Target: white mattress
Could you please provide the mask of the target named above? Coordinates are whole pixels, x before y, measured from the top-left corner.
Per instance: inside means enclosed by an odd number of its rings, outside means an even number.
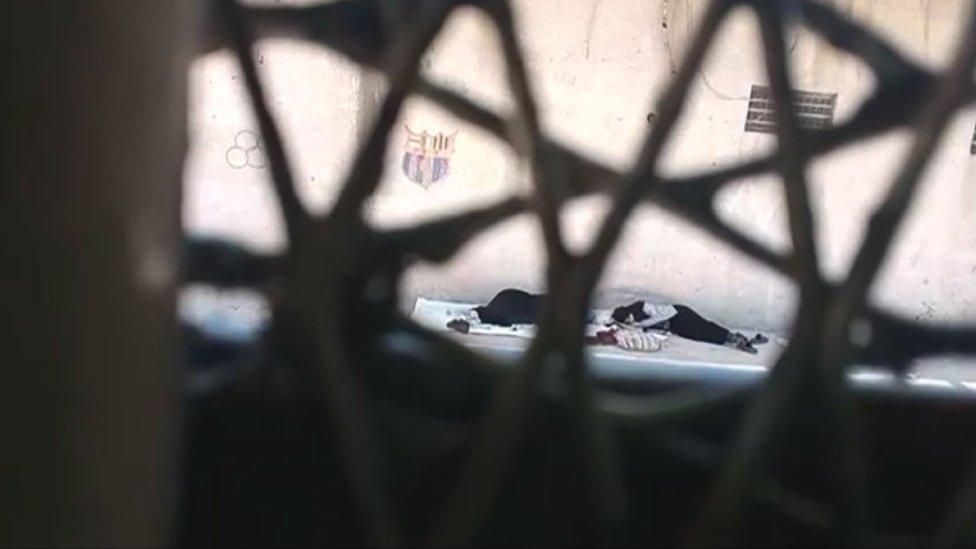
[[[445,331],[454,331],[446,327],[447,323],[454,319],[464,319],[469,320],[470,328],[469,333],[476,335],[499,335],[520,337],[530,339],[535,335],[535,325],[517,324],[510,327],[497,326],[471,321],[470,311],[479,304],[438,301],[419,297],[415,302],[413,311],[411,315],[412,319],[424,326],[431,329]]]
[[[420,297],[416,299],[411,317],[417,322],[430,329],[451,331],[446,324],[453,319],[463,319],[468,321],[470,326],[468,334],[479,335],[511,336],[529,339],[535,337],[536,329],[535,325],[529,324],[516,324],[509,327],[505,327],[478,322],[476,315],[471,314],[471,310],[480,305],[467,303],[440,301]],[[594,337],[597,331],[605,329],[611,318],[611,310],[598,309],[592,311],[590,317],[594,321],[586,326],[586,334]],[[666,339],[666,335],[662,333],[651,333],[660,340]]]

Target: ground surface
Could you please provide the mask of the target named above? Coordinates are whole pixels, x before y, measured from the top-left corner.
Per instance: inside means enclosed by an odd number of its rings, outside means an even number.
[[[660,351],[646,353],[632,352],[609,346],[590,347],[590,357],[595,368],[617,369],[631,367],[636,371],[665,368],[683,369],[682,375],[712,370],[719,375],[735,375],[748,377],[762,374],[772,365],[783,351],[786,341],[781,337],[771,335],[769,343],[758,347],[759,355],[752,355],[727,347],[700,343],[671,335],[663,341]],[[948,384],[958,388],[965,388],[976,393],[976,360],[969,358],[941,357],[919,361],[907,383],[917,385],[944,386]],[[525,338],[495,335],[464,335],[446,330],[454,338],[472,348],[493,354],[516,355],[527,347],[531,340]],[[879,378],[883,375],[870,368],[857,368],[855,376],[865,379]]]

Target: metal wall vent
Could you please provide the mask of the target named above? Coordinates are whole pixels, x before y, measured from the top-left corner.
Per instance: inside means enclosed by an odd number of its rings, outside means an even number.
[[[799,126],[806,129],[824,129],[832,126],[833,118],[837,97],[837,93],[825,93],[794,90],[794,108]],[[768,86],[752,85],[744,131],[751,132],[775,133],[775,113],[771,90]]]

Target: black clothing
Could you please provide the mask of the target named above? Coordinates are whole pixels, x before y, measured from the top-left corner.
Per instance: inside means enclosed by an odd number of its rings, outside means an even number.
[[[649,326],[645,326],[645,329],[654,329],[673,333],[678,336],[693,340],[722,345],[728,342],[730,331],[704,318],[689,307],[682,305],[672,305],[677,313],[668,319]],[[637,301],[628,305],[615,308],[611,316],[616,322],[627,323],[630,318],[635,324],[651,318],[645,311],[645,301]]]
[[[721,345],[728,343],[730,331],[717,324],[706,319],[687,306],[675,304],[677,314],[669,319],[650,327],[652,329],[660,329],[688,339]]]
[[[481,322],[489,324],[504,326],[510,326],[514,324],[533,324],[537,322],[538,313],[546,299],[546,295],[535,295],[518,289],[505,289],[498,293],[486,306],[476,307],[475,309]]]
[[[481,322],[501,326],[510,326],[514,324],[533,324],[537,322],[538,313],[548,296],[531,294],[517,289],[505,289],[498,293],[487,305],[474,308]],[[673,305],[678,314],[666,320],[645,328],[666,331],[687,339],[720,345],[724,345],[729,341],[730,331],[723,327],[704,318],[689,307],[682,305]],[[625,323],[630,316],[637,323],[650,318],[644,311],[644,301],[638,301],[629,305],[615,308],[611,316],[617,322]]]

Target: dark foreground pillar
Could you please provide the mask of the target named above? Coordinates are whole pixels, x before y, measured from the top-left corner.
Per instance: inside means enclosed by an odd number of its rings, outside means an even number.
[[[99,0],[23,1],[4,2],[4,69],[2,193],[0,197],[0,343],[0,546],[157,546],[169,543],[174,504],[179,414],[174,315],[182,158],[186,147],[185,82],[192,37],[191,3],[184,0],[151,2]]]

